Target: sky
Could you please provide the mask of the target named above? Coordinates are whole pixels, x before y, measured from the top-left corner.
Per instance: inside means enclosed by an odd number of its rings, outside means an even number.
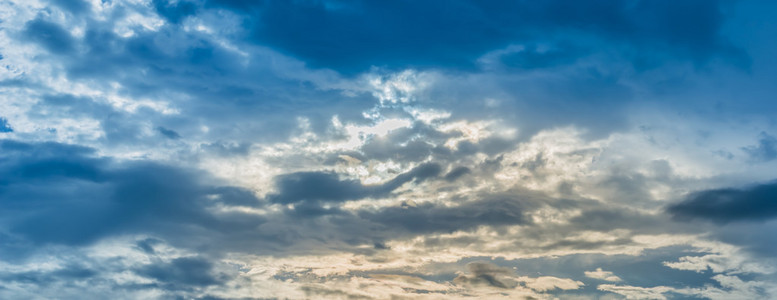
[[[626,1],[304,0],[282,1],[204,0],[0,0],[0,299],[777,299],[777,55],[777,3],[770,1]]]

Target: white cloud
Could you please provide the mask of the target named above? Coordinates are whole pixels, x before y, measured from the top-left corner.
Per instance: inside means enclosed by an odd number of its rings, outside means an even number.
[[[585,271],[584,273],[586,277],[588,277],[601,280],[615,282],[622,281],[622,279],[611,272],[602,270],[602,268],[597,268],[596,270],[592,271]]]

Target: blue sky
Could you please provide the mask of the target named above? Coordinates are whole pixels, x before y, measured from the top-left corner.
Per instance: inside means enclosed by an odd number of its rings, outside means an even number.
[[[767,1],[380,1],[105,0],[0,0],[0,299],[769,299],[777,296],[777,88],[776,4]]]

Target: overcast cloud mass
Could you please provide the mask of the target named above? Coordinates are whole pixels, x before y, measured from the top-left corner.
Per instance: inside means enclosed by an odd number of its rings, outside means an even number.
[[[567,1],[133,0],[0,0],[0,299],[777,299],[777,31],[777,3],[770,1]]]

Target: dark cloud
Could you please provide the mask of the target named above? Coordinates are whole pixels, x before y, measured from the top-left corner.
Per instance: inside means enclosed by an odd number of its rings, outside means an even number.
[[[69,33],[58,25],[39,18],[26,23],[23,33],[23,39],[37,43],[53,54],[62,55],[69,54],[75,50],[75,44],[76,42]]]
[[[341,180],[336,173],[328,172],[302,172],[282,175],[275,179],[278,193],[269,196],[270,202],[287,204],[291,203],[328,201],[337,202],[360,199],[368,197],[382,197],[387,195],[404,184],[412,181],[419,182],[438,176],[441,171],[440,165],[433,163],[424,163],[405,173],[400,174],[388,182],[378,185],[363,185],[357,180]]]
[[[470,169],[466,167],[461,166],[456,168],[455,168],[448,173],[444,176],[445,180],[450,181],[454,181],[460,177],[471,173]]]
[[[755,162],[766,162],[771,161],[777,158],[777,138],[766,133],[762,132],[759,137],[758,144],[753,146],[744,147],[741,149],[749,155],[751,160]]]
[[[279,193],[270,196],[269,198],[272,202],[279,203],[293,203],[307,201],[344,201],[358,199],[369,196],[371,191],[368,187],[363,186],[358,180],[340,180],[336,173],[328,172],[300,172],[279,176],[276,180],[276,185]]]
[[[159,127],[156,128],[158,132],[168,139],[179,139],[182,137],[176,131],[159,126]]]
[[[640,1],[633,3],[606,0],[581,3],[569,3],[565,1],[485,1],[427,1],[423,2],[399,1],[388,3],[364,1],[348,1],[335,4],[321,1],[296,2],[276,1],[259,2],[249,1],[210,1],[209,5],[225,7],[245,16],[246,22],[256,42],[269,45],[301,58],[314,66],[332,68],[348,74],[366,70],[372,65],[392,68],[435,67],[474,68],[475,59],[487,52],[513,44],[552,41],[565,31],[579,31],[600,41],[598,47],[623,44],[633,47],[652,47],[657,52],[687,60],[704,62],[715,55],[730,56],[741,55],[718,34],[724,19],[717,2],[702,1],[666,2]],[[591,41],[563,48],[572,50],[566,53],[534,53],[534,59],[525,58],[528,52],[508,60],[509,64],[531,68],[569,62],[587,54]],[[647,57],[633,57],[640,61],[652,61],[649,52],[641,52]]]
[[[732,188],[708,190],[694,193],[687,197],[684,201],[668,206],[667,211],[674,217],[679,220],[701,219],[708,220],[718,223],[726,223],[738,221],[761,221],[777,217],[777,183],[767,183],[741,189]]]
[[[449,207],[426,203],[418,205],[406,205],[386,208],[376,211],[362,211],[357,214],[362,218],[395,230],[397,229],[416,234],[439,232],[444,232],[448,233],[460,230],[468,230],[483,226],[493,226],[527,224],[531,222],[524,214],[527,210],[533,209],[534,205],[529,201],[522,201],[518,199],[511,199],[497,198],[469,202],[457,206]]]
[[[612,207],[605,208],[594,206],[595,207],[584,211],[579,215],[569,219],[570,224],[579,230],[591,230],[603,232],[611,231],[616,228],[625,228],[642,233],[659,233],[671,230],[671,228],[667,228],[667,219],[660,216],[656,216],[628,208],[623,208],[617,209]]]
[[[16,273],[8,273],[0,274],[3,282],[13,282],[43,286],[49,285],[59,281],[65,281],[70,282],[87,280],[98,275],[100,273],[92,269],[77,265],[71,265],[60,269],[56,269],[52,271],[45,272],[41,271],[32,271]]]
[[[208,177],[194,171],[150,162],[117,162],[110,159],[94,156],[94,149],[84,147],[54,143],[40,143],[34,144],[3,140],[0,144],[0,202],[4,218],[3,225],[13,233],[38,244],[52,243],[74,245],[89,243],[102,237],[126,233],[149,233],[172,237],[198,228],[210,231],[234,230],[238,232],[261,224],[261,219],[253,217],[241,217],[233,214],[217,215],[211,212],[210,208],[215,205],[258,205],[260,201],[249,192],[235,187],[210,185]]]
[[[205,287],[222,283],[225,279],[225,275],[219,275],[214,272],[212,263],[208,260],[197,257],[183,257],[174,259],[169,262],[165,263],[150,264],[135,270],[135,274],[151,278],[165,285],[165,290],[187,289],[193,287]]]
[[[466,264],[469,274],[461,274],[452,281],[457,284],[474,285],[485,285],[493,287],[505,289],[515,287],[515,282],[506,280],[505,277],[513,276],[514,272],[512,270],[486,262],[474,262]]]
[[[585,271],[590,271],[600,268],[611,272],[622,279],[621,284],[640,286],[668,286],[680,288],[687,287],[701,287],[716,283],[711,277],[715,274],[707,270],[700,272],[668,268],[663,262],[675,262],[685,256],[700,256],[708,254],[690,246],[672,246],[653,249],[646,249],[638,256],[622,254],[609,255],[596,253],[582,253],[548,257],[528,258],[512,260],[506,260],[502,258],[493,259],[490,263],[505,268],[514,268],[513,272],[520,276],[551,276],[561,278],[574,278],[585,283],[581,288],[581,292],[587,292],[596,293],[596,287],[601,281],[583,276]],[[476,262],[489,258],[474,257],[463,259],[461,263]]]
[[[169,21],[173,23],[180,23],[184,19],[189,16],[195,14],[198,8],[196,4],[192,2],[186,1],[174,1],[176,2],[165,0],[153,0],[152,3],[157,12],[162,16]]]

